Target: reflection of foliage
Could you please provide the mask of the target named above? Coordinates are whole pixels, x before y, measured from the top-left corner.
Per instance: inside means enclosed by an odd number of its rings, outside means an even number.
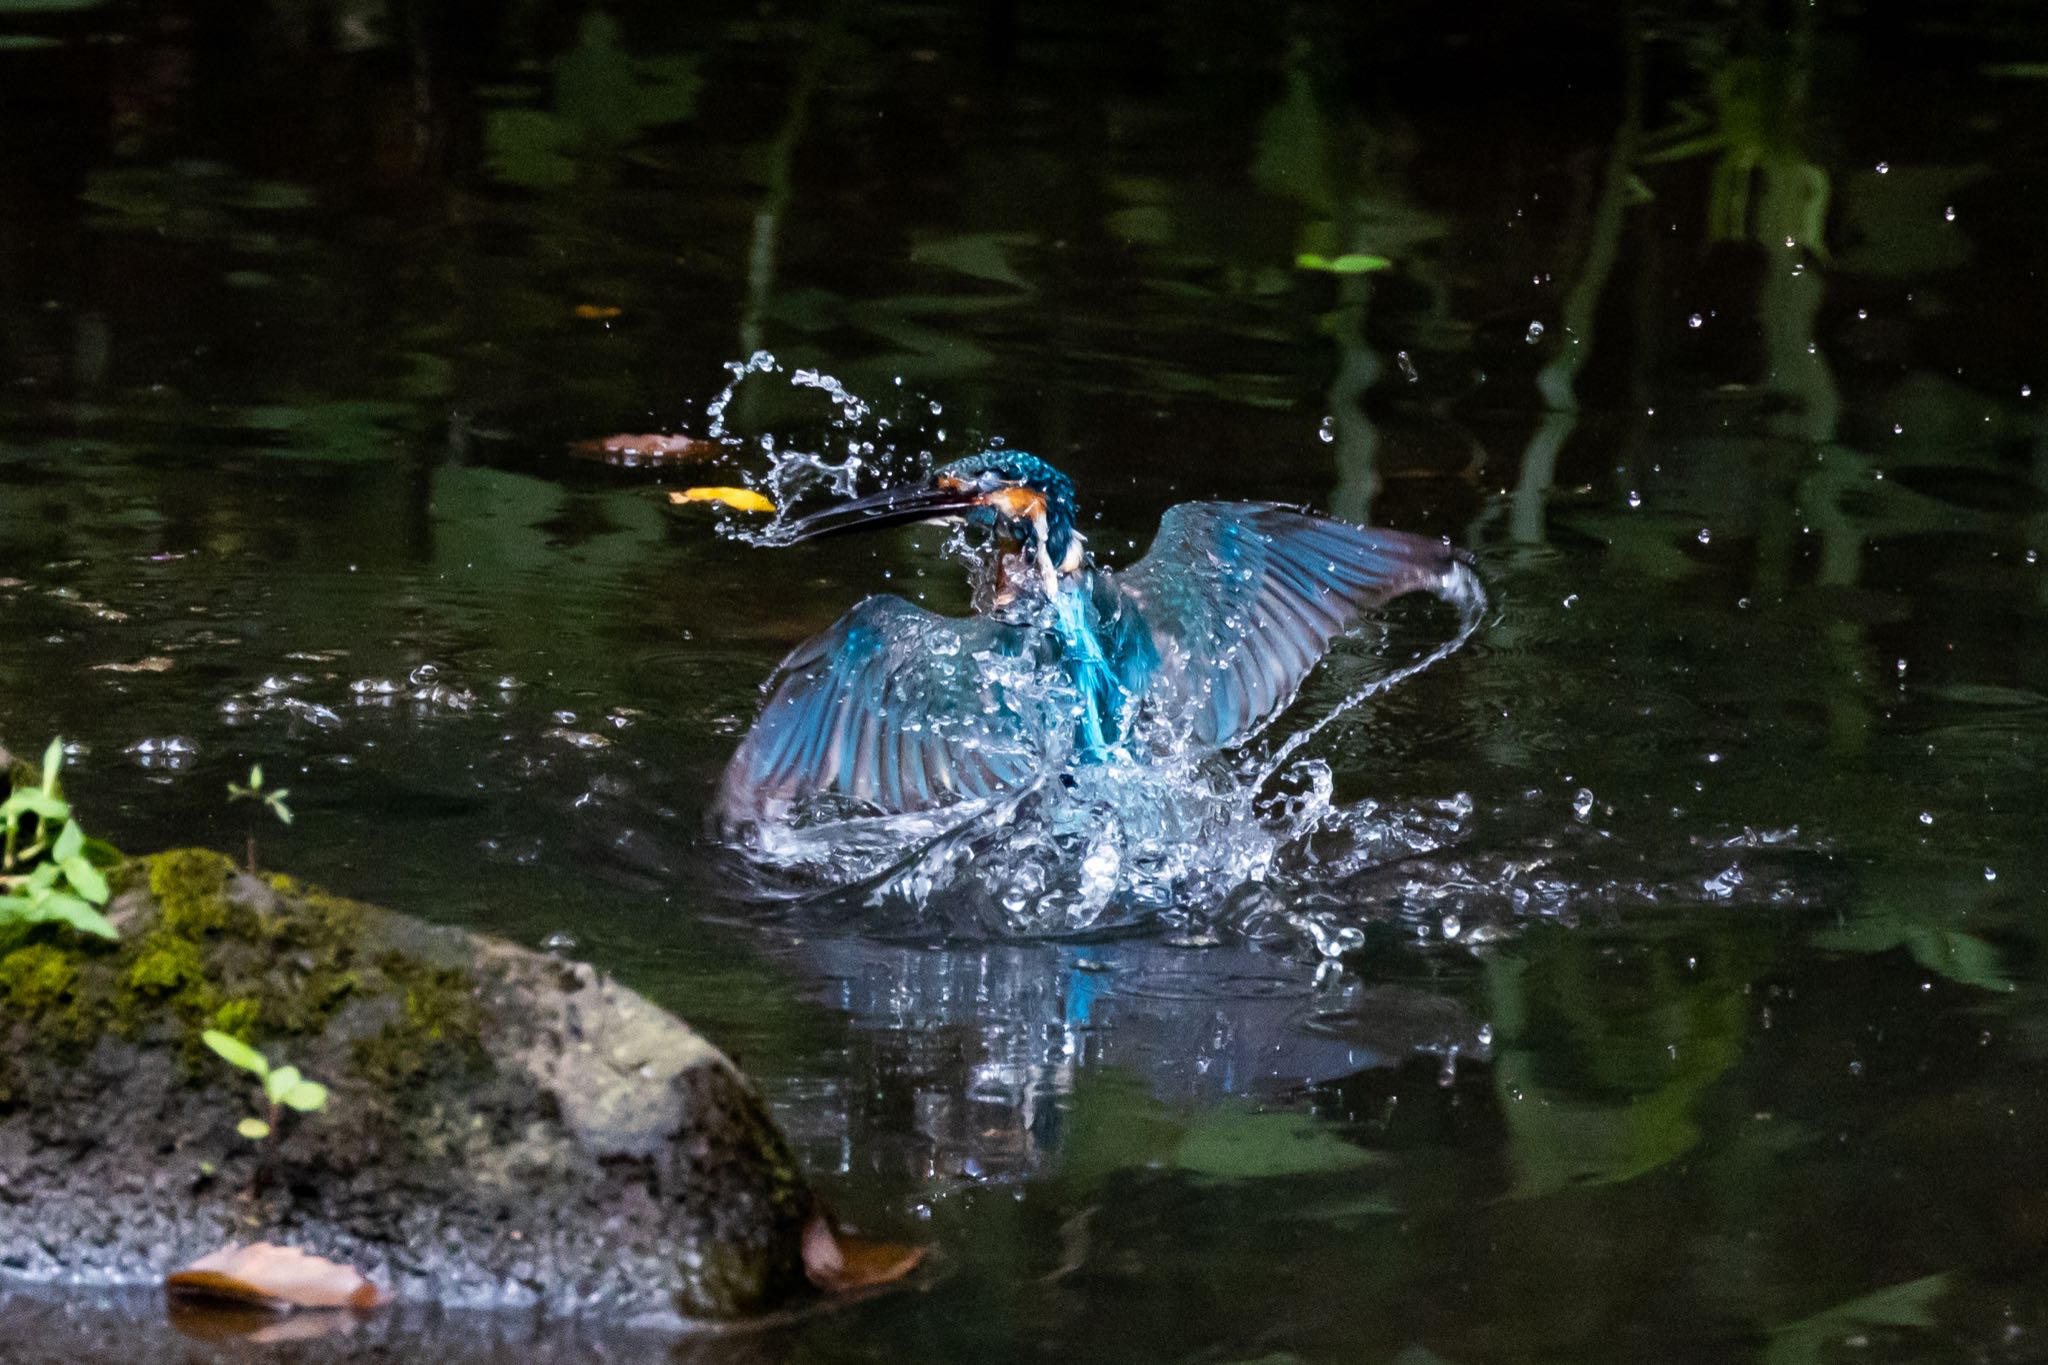
[[[1765,55],[1738,58],[1715,71],[1708,82],[1715,113],[1711,121],[1696,109],[1682,106],[1680,122],[1659,137],[1661,144],[1642,158],[1645,163],[1673,162],[1709,153],[1718,153],[1708,200],[1708,233],[1714,240],[1751,240],[1768,245],[1792,241],[1821,259],[1826,257],[1824,235],[1831,184],[1827,172],[1807,158],[1801,147],[1807,80],[1800,48],[1792,42],[1775,43]],[[1751,203],[1759,177],[1763,192]]]
[[[1737,1061],[1746,1016],[1739,981],[1715,976],[1681,979],[1667,960],[1650,958],[1635,989],[1621,996],[1588,977],[1594,962],[1563,945],[1526,961],[1502,959],[1489,965],[1488,980],[1495,1027],[1503,1038],[1493,1072],[1511,1134],[1517,1197],[1534,1197],[1577,1185],[1624,1182],[1658,1168],[1690,1150],[1700,1140],[1694,1110],[1709,1089]],[[1558,1054],[1560,1039],[1552,1035],[1538,1048],[1537,1035],[1560,1028],[1588,1074],[1571,1084],[1554,1083],[1539,1072],[1537,1057]],[[1589,1089],[1614,1097],[1604,1104],[1582,1098]]]
[[[1378,141],[1363,124],[1338,118],[1307,71],[1298,65],[1288,73],[1286,94],[1267,114],[1262,125],[1252,178],[1269,193],[1295,201],[1307,214],[1301,223],[1294,261],[1299,267],[1350,273],[1379,268],[1366,262],[1383,259],[1439,233],[1442,225],[1385,191],[1371,170]],[[1345,270],[1332,263],[1350,260],[1354,268]]]
[[[911,260],[918,263],[938,265],[973,278],[1027,289],[1031,286],[1011,265],[1008,256],[1009,249],[1036,245],[1036,234],[1019,233],[977,232],[938,238],[918,244],[911,250]]]
[[[381,461],[389,458],[394,435],[413,414],[413,405],[389,400],[365,399],[333,399],[290,405],[249,406],[233,411],[234,424],[274,436],[279,454],[329,461]]]
[[[1822,949],[1876,954],[1904,948],[1922,968],[1955,981],[1989,991],[2007,992],[2014,987],[2004,972],[1997,950],[1987,941],[1954,925],[1963,893],[1955,883],[1940,876],[1910,877],[1896,873],[1872,884],[1847,923],[1816,935],[1814,943]]]
[[[1158,1101],[1136,1077],[1091,1069],[1080,1076],[1065,1145],[1065,1169],[1070,1177],[1087,1183],[1121,1170],[1152,1166],[1171,1167],[1201,1179],[1228,1180],[1310,1175],[1351,1171],[1380,1162],[1379,1154],[1342,1138],[1330,1125],[1298,1110],[1265,1111],[1237,1104],[1193,1113],[1176,1110]]]
[[[701,80],[695,55],[631,56],[621,46],[617,23],[605,14],[591,14],[583,21],[577,46],[553,64],[553,109],[501,108],[489,112],[486,132],[489,170],[499,180],[529,188],[555,188],[574,183],[578,172],[575,154],[588,148],[626,145],[651,126],[687,120],[694,115]]]
[[[1880,1289],[1777,1329],[1761,1358],[1765,1365],[1815,1365],[1831,1356],[1830,1348],[1872,1327],[1932,1328],[1936,1325],[1930,1309],[1948,1288],[1948,1275],[1937,1274]]]
[[[243,215],[304,210],[315,202],[312,193],[302,186],[282,181],[247,177],[218,162],[183,160],[159,165],[123,165],[90,171],[82,200],[107,214],[100,222],[187,242],[224,241],[243,251],[274,251],[278,244],[272,233],[247,227]]]

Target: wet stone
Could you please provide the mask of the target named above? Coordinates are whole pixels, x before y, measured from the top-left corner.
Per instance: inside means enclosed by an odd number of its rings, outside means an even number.
[[[0,1280],[104,1286],[143,1285],[229,1241],[263,1237],[358,1266],[403,1303],[640,1322],[732,1316],[775,1306],[804,1288],[799,1236],[813,1199],[752,1083],[686,1024],[588,966],[331,896],[282,876],[248,876],[220,854],[188,849],[128,864],[111,915],[124,934],[119,946],[0,944]],[[268,1147],[238,1137],[235,1124],[257,1111],[257,1086],[198,1042],[204,1028],[227,1030],[331,1088],[325,1111],[287,1117]]]

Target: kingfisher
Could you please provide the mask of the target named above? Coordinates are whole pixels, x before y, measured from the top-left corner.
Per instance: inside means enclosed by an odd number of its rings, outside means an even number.
[[[892,594],[871,595],[788,656],[766,685],[769,698],[725,770],[714,804],[714,819],[730,833],[819,809],[839,815],[902,815],[1000,796],[1068,763],[1099,763],[1166,744],[1196,752],[1240,745],[1287,705],[1329,647],[1374,609],[1413,590],[1449,594],[1470,559],[1446,540],[1364,527],[1280,503],[1192,502],[1169,509],[1147,554],[1121,571],[1098,564],[1078,528],[1075,486],[1063,472],[1023,450],[994,449],[940,466],[927,479],[829,507],[785,526],[779,544],[921,522],[964,522],[972,551],[973,617],[943,617]]]

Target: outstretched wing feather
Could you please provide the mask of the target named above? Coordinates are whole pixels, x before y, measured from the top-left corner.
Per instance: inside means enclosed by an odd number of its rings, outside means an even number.
[[[1177,506],[1166,514],[1150,552],[1117,579],[1117,585],[1148,622],[1166,674],[1153,695],[1187,707],[1182,716],[1199,742],[1220,746],[1239,740],[1286,705],[1335,639],[1358,624],[1365,613],[1409,591],[1442,589],[1454,571],[1459,555],[1445,541],[1365,527],[1274,504],[1202,503]]]
[[[997,794],[1026,781],[1043,757],[1045,738],[1012,709],[984,672],[989,657],[1041,651],[1040,632],[987,619],[962,620],[938,616],[892,595],[870,598],[789,655],[771,682],[771,696],[726,769],[717,800],[717,817],[728,826],[757,822],[806,798],[836,795],[890,812],[914,811]]]

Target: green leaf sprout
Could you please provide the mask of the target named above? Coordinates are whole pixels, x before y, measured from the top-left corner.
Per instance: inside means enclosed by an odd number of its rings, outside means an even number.
[[[110,899],[111,889],[92,856],[107,849],[89,840],[59,788],[59,774],[65,757],[62,737],[52,739],[44,754],[39,782],[14,787],[0,804],[0,925],[58,923],[85,934],[113,940],[119,933],[98,909]]]
[[[251,1141],[263,1141],[274,1136],[283,1108],[306,1114],[323,1110],[329,1101],[328,1087],[304,1077],[298,1068],[290,1065],[274,1066],[265,1054],[227,1033],[210,1029],[202,1032],[202,1040],[206,1046],[230,1065],[254,1075],[260,1081],[267,1117],[247,1116],[237,1123],[237,1133]]]

